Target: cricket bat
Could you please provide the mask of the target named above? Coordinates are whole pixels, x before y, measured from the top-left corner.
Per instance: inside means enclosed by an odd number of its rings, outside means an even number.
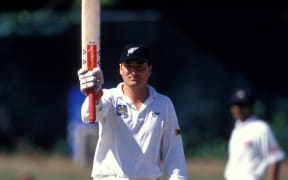
[[[81,0],[81,36],[82,58],[82,69],[83,67],[90,71],[94,68],[100,65],[100,27],[101,21],[100,17],[101,7],[100,0]],[[89,105],[89,122],[93,124],[96,120],[96,116],[95,101],[99,100],[103,94],[102,89],[99,93],[95,94],[95,88],[88,89]]]

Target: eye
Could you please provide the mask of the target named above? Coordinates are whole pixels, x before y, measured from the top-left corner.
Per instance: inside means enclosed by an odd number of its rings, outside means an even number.
[[[141,71],[145,70],[146,67],[145,64],[124,64],[124,65],[126,68],[127,69],[130,71],[130,70],[134,69],[136,71]]]
[[[128,69],[132,69],[133,67],[133,65],[131,64],[125,64],[125,67]]]
[[[136,64],[135,69],[140,70],[144,70],[145,68],[145,66],[143,65],[137,65]]]

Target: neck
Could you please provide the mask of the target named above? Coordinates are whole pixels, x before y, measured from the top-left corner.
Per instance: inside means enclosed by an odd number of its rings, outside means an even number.
[[[239,119],[243,122],[246,121],[251,115],[252,114],[247,114],[243,116]]]
[[[130,87],[124,84],[123,84],[122,88],[123,94],[130,98],[134,104],[135,103],[140,102],[144,103],[145,99],[146,100],[149,95],[149,90],[147,86],[139,88],[140,87]]]

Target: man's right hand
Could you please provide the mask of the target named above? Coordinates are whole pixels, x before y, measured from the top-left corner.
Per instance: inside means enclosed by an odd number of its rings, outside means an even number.
[[[102,71],[99,67],[95,67],[92,71],[88,71],[87,69],[83,68],[79,69],[78,72],[78,76],[80,84],[80,89],[82,93],[86,96],[87,96],[89,88],[95,88],[96,95],[102,88],[102,86],[104,82],[104,77]]]

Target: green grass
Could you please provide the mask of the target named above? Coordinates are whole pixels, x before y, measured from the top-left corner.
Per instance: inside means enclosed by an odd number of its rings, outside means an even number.
[[[21,177],[28,175],[32,175],[34,179],[32,180],[92,180],[90,177],[90,168],[82,168],[76,165],[72,160],[67,157],[51,156],[38,156],[2,155],[0,153],[0,179],[7,180],[21,180]],[[206,158],[196,159],[195,158],[187,160],[187,168],[189,176],[188,180],[223,180],[223,169],[225,164],[225,160],[221,159]],[[281,169],[281,176],[280,180],[287,180],[288,174],[288,164],[287,161]],[[165,179],[164,175],[161,180]]]

